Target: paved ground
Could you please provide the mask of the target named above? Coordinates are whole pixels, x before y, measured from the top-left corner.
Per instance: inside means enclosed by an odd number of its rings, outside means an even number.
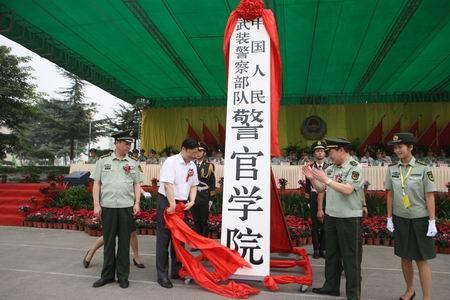
[[[194,284],[186,285],[180,281],[175,281],[175,287],[168,290],[160,287],[156,282],[155,257],[155,236],[139,236],[142,257],[147,268],[141,269],[132,266],[130,276],[130,288],[122,289],[115,283],[96,289],[91,288],[92,283],[99,278],[102,261],[102,251],[98,252],[88,269],[83,268],[81,261],[86,251],[94,241],[95,237],[90,237],[83,232],[73,231],[0,226],[0,299],[65,299],[178,299],[224,299],[201,289]],[[363,266],[363,299],[397,299],[404,289],[402,274],[399,268],[399,259],[393,255],[393,248],[379,246],[364,247]],[[433,299],[448,299],[450,279],[450,256],[438,254],[437,258],[431,261],[433,276]],[[258,299],[345,299],[343,298],[316,296],[309,291],[304,294],[297,293],[298,285],[284,285],[279,292],[268,292],[261,283],[250,283],[260,288],[262,293],[251,298]],[[324,270],[324,260],[312,260],[314,276],[314,286],[322,286]],[[417,273],[416,272],[415,287],[419,296],[421,291]],[[341,294],[345,296],[345,279],[341,286]],[[290,272],[298,271],[294,269]]]

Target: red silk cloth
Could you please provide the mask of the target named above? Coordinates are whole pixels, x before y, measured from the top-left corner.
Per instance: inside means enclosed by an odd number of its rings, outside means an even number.
[[[302,276],[283,275],[271,276],[266,276],[264,279],[264,284],[269,290],[274,291],[279,289],[277,284],[284,284],[295,283],[310,286],[312,285],[312,270],[309,259],[308,254],[305,249],[296,247],[292,249],[292,253],[298,254],[300,258],[296,260],[271,260],[270,264],[271,268],[283,268],[300,267],[304,269],[304,275]]]
[[[263,9],[261,17],[262,15],[263,22],[270,38],[270,47],[271,51],[270,56],[270,73],[271,75],[270,82],[271,93],[270,91],[271,107],[271,155],[272,157],[281,155],[280,151],[278,131],[278,123],[280,103],[280,99],[282,92],[282,82],[281,57],[279,47],[279,42],[277,28],[275,19],[271,10]],[[228,74],[230,39],[239,18],[241,17],[236,9],[230,15],[225,30],[223,48],[227,73]]]
[[[238,268],[251,266],[237,251],[233,251],[214,240],[206,238],[198,234],[189,227],[183,220],[185,203],[177,203],[175,214],[164,214],[166,226],[171,232],[172,240],[177,259],[182,263],[182,268],[179,273],[180,277],[192,277],[195,282],[200,286],[212,292],[226,297],[237,298],[246,298],[250,295],[258,294],[259,290],[252,287],[246,284],[230,281],[226,284],[219,284],[220,281],[227,280]],[[200,250],[202,256],[195,257],[185,249],[183,244],[187,244],[192,247]],[[213,271],[208,271],[201,263],[202,259],[208,260],[213,267]]]

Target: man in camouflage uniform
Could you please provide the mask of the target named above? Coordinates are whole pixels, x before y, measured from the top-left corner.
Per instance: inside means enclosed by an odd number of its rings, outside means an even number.
[[[208,222],[210,202],[215,193],[215,186],[216,182],[214,170],[215,172],[214,163],[208,162],[207,157],[208,148],[206,144],[200,143],[198,150],[197,158],[195,162],[197,167],[197,172],[199,181],[199,185],[197,187],[197,196],[194,205],[191,210],[194,221],[194,230],[198,233],[206,237],[208,236]]]

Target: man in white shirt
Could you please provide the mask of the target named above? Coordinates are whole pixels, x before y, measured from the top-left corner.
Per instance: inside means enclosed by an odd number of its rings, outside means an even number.
[[[164,215],[165,211],[169,214],[174,214],[177,201],[186,203],[185,210],[189,210],[193,205],[196,197],[198,181],[197,170],[195,163],[193,161],[196,157],[199,145],[198,141],[188,138],[182,142],[180,153],[167,158],[161,168],[160,173],[160,186],[158,191],[157,206],[157,230],[156,253],[156,263],[158,283],[163,287],[168,288],[173,287],[168,275],[168,248],[171,241],[171,232],[165,227]],[[177,260],[172,244],[170,249],[171,263],[171,279],[180,279],[178,273],[181,265]]]

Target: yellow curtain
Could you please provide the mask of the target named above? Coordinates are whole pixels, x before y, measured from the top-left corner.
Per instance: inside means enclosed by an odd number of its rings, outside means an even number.
[[[358,139],[363,141],[382,118],[383,120],[383,130],[386,135],[400,117],[402,130],[408,130],[412,123],[419,119],[419,127],[421,132],[425,131],[436,118],[439,131],[450,121],[450,104],[447,102],[429,103],[395,103],[336,105],[301,105],[283,106],[280,111],[279,122],[279,128],[280,144],[282,148],[291,145],[309,146],[313,141],[306,140],[301,133],[301,127],[305,118],[312,115],[316,115],[322,118],[327,124],[327,131],[326,136],[333,137],[345,137],[352,141]],[[218,122],[225,126],[226,111],[224,107],[189,107],[187,108],[158,108],[145,110],[143,114],[142,131],[142,147],[147,150],[152,148],[159,151],[168,146],[173,146],[179,150],[182,140],[187,137],[188,120],[201,138],[203,121],[213,134],[218,138]]]

